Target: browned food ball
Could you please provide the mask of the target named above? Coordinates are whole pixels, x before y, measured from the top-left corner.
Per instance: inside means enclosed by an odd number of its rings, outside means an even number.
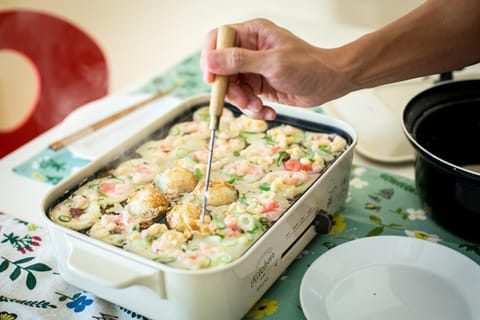
[[[150,226],[153,222],[153,220],[160,217],[166,213],[169,207],[169,203],[167,197],[160,190],[150,185],[148,185],[130,194],[127,200],[126,208],[133,219],[140,224],[140,228],[144,228]]]
[[[193,172],[185,168],[181,167],[175,167],[166,170],[156,176],[154,182],[156,187],[166,193],[182,193],[191,192],[195,187],[197,183],[197,179]]]
[[[168,227],[184,233],[184,235],[188,238],[192,237],[192,232],[197,231],[203,234],[211,234],[210,222],[211,222],[210,216],[206,215],[204,218],[204,223],[201,222],[201,217],[202,209],[199,205],[191,204],[183,204],[174,206],[167,214],[167,223]]]
[[[238,197],[238,193],[234,186],[230,184],[223,179],[211,179],[209,182],[208,196],[207,201],[207,205],[216,206],[226,205],[232,203],[236,201]],[[204,195],[205,187],[205,181],[201,180],[197,185],[193,192],[194,196],[198,199],[203,199]]]

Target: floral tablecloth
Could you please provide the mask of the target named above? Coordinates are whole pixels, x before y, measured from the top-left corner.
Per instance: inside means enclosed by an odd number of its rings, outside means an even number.
[[[317,235],[286,271],[246,315],[244,319],[304,319],[299,300],[299,287],[305,271],[323,253],[345,242],[359,238],[381,235],[399,235],[433,241],[452,248],[480,263],[480,246],[457,237],[438,225],[422,209],[412,180],[369,168],[354,165],[351,173],[349,196],[345,204],[334,216],[334,226],[328,235]],[[52,245],[48,232],[44,227],[17,219],[8,213],[0,213],[0,320],[29,319],[146,319],[140,314],[98,298],[90,293],[67,284],[58,272]],[[54,186],[77,169],[87,164],[89,160],[78,158],[66,148],[56,153],[46,149],[12,168],[16,173]],[[165,73],[154,78],[135,92],[154,93],[167,89],[173,85],[176,89],[172,95],[182,98],[209,91],[209,87],[203,83],[198,65],[199,54],[195,54]]]

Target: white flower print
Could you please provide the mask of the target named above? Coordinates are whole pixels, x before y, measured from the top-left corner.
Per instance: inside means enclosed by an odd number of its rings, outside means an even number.
[[[357,176],[361,176],[366,172],[366,168],[362,167],[356,167],[353,171],[353,175]]]
[[[40,168],[40,165],[42,161],[48,161],[49,159],[49,157],[47,156],[43,156],[39,158],[31,164],[32,169],[37,170]]]
[[[426,220],[427,218],[425,211],[421,209],[418,209],[408,208],[406,211],[408,215],[408,219],[411,220]]]
[[[368,182],[360,179],[356,177],[352,179],[351,178],[350,185],[358,189],[362,189],[364,187],[368,185]]]

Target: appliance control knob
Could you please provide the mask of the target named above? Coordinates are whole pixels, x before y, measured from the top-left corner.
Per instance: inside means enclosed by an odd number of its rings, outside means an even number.
[[[331,229],[333,225],[333,217],[329,213],[322,209],[319,209],[316,214],[316,216],[313,222],[315,226],[316,231],[321,234],[327,234]]]

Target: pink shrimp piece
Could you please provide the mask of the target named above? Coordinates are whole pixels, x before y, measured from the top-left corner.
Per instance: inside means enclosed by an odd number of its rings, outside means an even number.
[[[238,160],[232,163],[225,166],[223,172],[225,175],[233,177],[245,182],[252,182],[257,181],[262,178],[264,173],[262,169],[258,166],[254,164],[247,160]]]

